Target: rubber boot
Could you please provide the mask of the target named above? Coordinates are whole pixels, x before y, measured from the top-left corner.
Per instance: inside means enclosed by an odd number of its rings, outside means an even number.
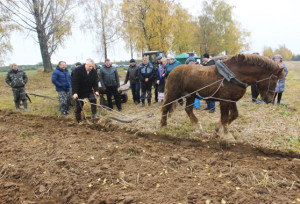
[[[27,100],[24,100],[23,103],[24,111],[27,112],[28,111],[27,106]]]
[[[151,99],[148,99],[148,106],[151,106]]]
[[[21,110],[20,109],[20,102],[15,102],[15,106],[17,111]]]
[[[75,114],[76,119],[78,123],[82,122],[81,114],[79,113],[80,114]]]
[[[146,106],[145,105],[145,100],[142,100],[142,107]]]

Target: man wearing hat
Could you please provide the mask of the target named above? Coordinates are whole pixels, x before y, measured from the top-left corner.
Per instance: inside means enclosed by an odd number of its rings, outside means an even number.
[[[157,56],[156,58],[157,62],[153,65],[155,73],[157,73],[158,69],[162,63],[162,56]],[[158,84],[156,83],[154,83],[155,95],[155,102],[153,103],[157,103],[158,101]],[[155,76],[154,82],[156,82],[158,79],[156,75]]]
[[[202,58],[203,62],[200,64],[203,66],[210,66],[215,65],[215,61],[212,59],[210,59],[210,57],[208,53],[204,53],[206,54],[203,54],[203,60]],[[207,107],[203,110],[209,110],[209,113],[214,113],[215,111],[215,102],[213,101],[206,101]]]
[[[125,85],[128,81],[129,80],[130,82],[130,87],[132,91],[133,99],[133,100],[136,105],[140,103],[140,88],[138,68],[134,59],[131,59],[130,61],[130,65],[127,71],[127,72],[124,83]]]
[[[188,63],[189,64],[195,64],[195,58],[194,57],[190,57],[187,59]]]

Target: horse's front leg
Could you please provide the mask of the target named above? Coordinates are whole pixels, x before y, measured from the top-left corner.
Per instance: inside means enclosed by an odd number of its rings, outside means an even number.
[[[235,142],[235,140],[231,133],[228,132],[228,126],[230,119],[229,117],[230,103],[226,102],[220,102],[220,106],[221,118],[219,122],[216,127],[216,131],[219,132],[219,135],[221,138],[223,140],[230,143]]]
[[[230,103],[230,108],[229,106],[230,110],[230,114],[228,124],[231,124],[238,116],[238,112],[237,108],[236,103]]]

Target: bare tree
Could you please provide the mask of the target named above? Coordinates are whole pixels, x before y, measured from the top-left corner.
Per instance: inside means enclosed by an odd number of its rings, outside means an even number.
[[[108,55],[108,47],[118,39],[118,35],[119,29],[117,26],[116,12],[114,9],[114,5],[113,0],[87,0],[85,3],[86,7],[89,12],[86,16],[86,21],[83,26],[88,28],[94,32],[98,46],[100,45],[100,49],[96,49],[100,52],[103,52],[104,59],[107,59]]]
[[[74,20],[73,15],[70,13],[76,1],[68,0],[24,0],[20,1],[14,0],[8,0],[10,1],[0,2],[1,6],[6,9],[11,13],[13,17],[13,21],[22,28],[29,31],[37,34],[37,37],[40,48],[45,73],[52,71],[51,58],[52,54],[56,51],[59,45],[63,45],[63,43],[67,36],[71,34],[71,25]]]

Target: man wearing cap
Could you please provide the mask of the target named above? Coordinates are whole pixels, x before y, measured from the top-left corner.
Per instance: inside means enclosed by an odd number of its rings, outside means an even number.
[[[188,63],[189,64],[195,64],[195,58],[194,57],[190,57],[187,59]]]
[[[155,71],[156,74],[159,68],[161,64],[162,66],[162,56],[157,56],[156,60],[157,60],[156,64],[155,62],[153,66]],[[154,83],[155,95],[155,102],[153,103],[157,103],[158,101],[158,84],[156,83]],[[155,79],[152,81],[156,82],[158,80],[157,75],[155,75]]]
[[[73,77],[74,70],[82,65],[80,64],[82,63],[78,62],[74,65],[76,66],[72,65],[71,70],[71,77]]]
[[[142,92],[141,96],[142,106],[143,108],[145,105],[146,94],[147,92],[147,96],[148,106],[151,106],[151,101],[152,93],[151,95],[152,84],[156,74],[154,70],[153,66],[149,61],[148,57],[143,57],[143,61],[142,62],[139,66],[139,77],[141,84],[141,88]]]
[[[12,88],[14,99],[16,110],[20,111],[20,101],[24,102],[23,103],[24,110],[26,113],[27,109],[27,102],[26,95],[25,86],[28,81],[28,78],[26,74],[23,70],[19,70],[17,64],[13,63],[11,66],[12,69],[7,73],[6,79],[6,83]]]
[[[129,80],[130,82],[130,86],[132,91],[133,99],[133,100],[136,105],[140,103],[140,88],[138,68],[134,59],[131,59],[130,61],[130,65],[127,71],[127,72],[124,83],[125,85],[128,81]]]
[[[208,53],[204,53],[206,54],[203,54],[203,62],[200,64],[203,66],[210,66],[215,65],[215,61],[212,59],[210,59],[210,57]],[[203,110],[209,110],[209,113],[214,113],[215,111],[215,102],[213,101],[206,101],[207,107]]]
[[[76,106],[75,115],[77,121],[79,124],[82,120],[81,117],[81,113],[84,102],[82,101],[77,100],[78,99],[83,99],[88,98],[89,102],[95,104],[97,103],[95,96],[99,96],[98,87],[98,77],[97,72],[94,68],[95,64],[93,60],[92,59],[88,59],[87,58],[86,63],[75,69],[71,82],[72,91],[74,100],[76,100]],[[97,120],[97,109],[96,105],[91,105],[92,118]]]
[[[166,73],[164,75],[165,78],[167,78],[171,71],[176,67],[182,64],[174,58],[175,57],[169,55],[167,59],[168,59],[168,64],[166,69]]]

